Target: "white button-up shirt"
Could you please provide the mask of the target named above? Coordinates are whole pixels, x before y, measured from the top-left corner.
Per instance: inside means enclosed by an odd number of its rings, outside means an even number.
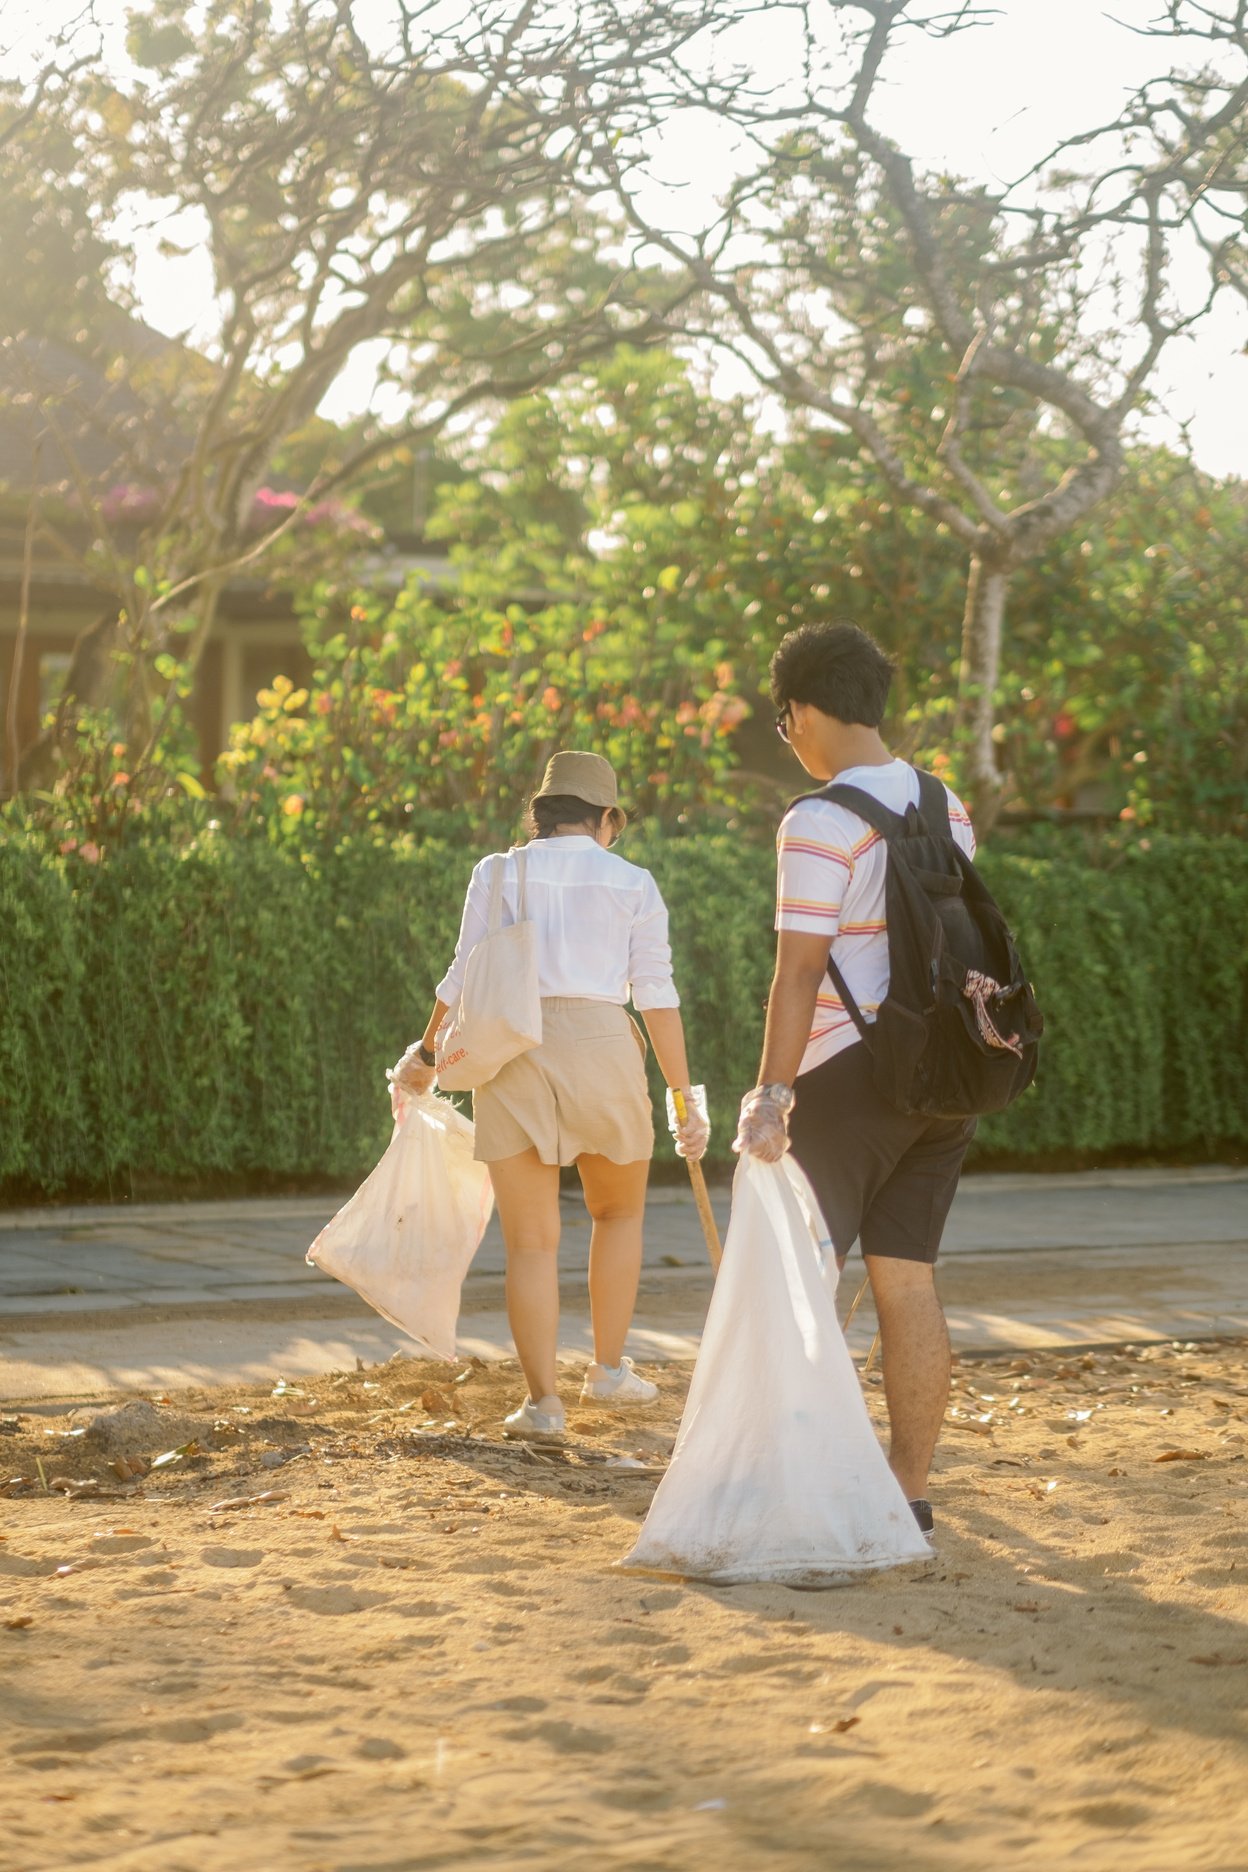
[[[638,1011],[680,1006],[672,974],[667,911],[652,875],[599,845],[592,836],[568,834],[532,840],[526,846],[526,918],[535,924],[540,996],[580,998],[623,1005],[631,999]],[[490,873],[495,857],[481,860],[471,874],[454,961],[435,991],[440,1002],[453,1007],[461,994],[468,955],[487,932]],[[502,889],[502,923],[517,921],[517,873],[514,849],[506,855]]]

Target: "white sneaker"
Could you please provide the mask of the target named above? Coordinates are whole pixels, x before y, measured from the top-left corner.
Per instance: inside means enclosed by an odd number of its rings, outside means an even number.
[[[553,1408],[541,1408],[527,1395],[522,1405],[504,1419],[503,1432],[505,1437],[536,1442],[557,1442],[563,1439],[565,1432],[565,1411],[558,1398],[543,1398],[539,1404]]]
[[[587,1369],[581,1392],[581,1402],[595,1401],[615,1407],[623,1405],[642,1406],[655,1402],[659,1394],[657,1385],[641,1377],[635,1370],[631,1359],[624,1357],[619,1367],[613,1368],[594,1362]]]

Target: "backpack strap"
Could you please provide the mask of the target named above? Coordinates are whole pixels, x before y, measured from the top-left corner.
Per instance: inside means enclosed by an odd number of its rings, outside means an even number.
[[[823,800],[843,806],[863,819],[886,840],[898,834],[903,829],[904,819],[864,790],[848,784],[841,784],[833,781],[819,791],[801,796],[790,802],[790,808],[806,800]]]
[[[870,1025],[866,1020],[840,969],[829,950],[827,965],[827,974],[832,980],[842,1002],[864,1042],[870,1045]]]
[[[808,799],[817,799],[844,806],[866,821],[887,843],[904,829],[905,820],[863,789],[833,781],[816,792],[800,796],[791,802],[790,807]],[[923,770],[915,769],[919,784],[919,810],[930,831],[952,837],[946,789],[939,780]],[[844,1006],[864,1043],[870,1046],[871,1029],[829,948],[827,971]]]
[[[833,781],[817,792],[802,795],[790,802],[790,808],[806,800],[824,800],[844,806],[862,818],[886,839],[894,838],[903,828],[905,820],[864,790],[851,785]],[[915,768],[919,791],[918,809],[930,833],[952,837],[948,792],[942,782],[929,772]]]
[[[949,796],[943,783],[929,772],[915,768],[919,784],[919,810],[929,832],[953,839],[952,828],[949,812]]]
[[[868,793],[851,785],[833,782],[816,792],[800,796],[790,803],[790,807],[809,799],[825,800],[845,807],[863,819],[887,841],[903,828],[904,820]],[[839,997],[863,1041],[869,1046],[871,1029],[829,948],[827,972],[836,989]]]

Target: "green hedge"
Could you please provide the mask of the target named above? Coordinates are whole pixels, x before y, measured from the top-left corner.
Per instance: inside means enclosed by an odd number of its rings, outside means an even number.
[[[471,853],[438,846],[350,847],[312,863],[263,843],[206,838],[186,852],[136,845],[92,867],[77,857],[51,858],[13,838],[0,847],[0,1191],[9,1196],[70,1191],[124,1196],[161,1186],[267,1185],[320,1176],[350,1183],[373,1161],[388,1131],[383,1069],[420,1030],[453,944]],[[1050,1026],[1036,1087],[1012,1111],[981,1126],[979,1157],[1040,1162],[1133,1152],[1208,1157],[1248,1144],[1248,853],[1236,840],[1159,839],[1095,859],[1081,850],[1033,856],[990,850],[982,865],[1016,929]],[[635,834],[629,854],[654,870],[668,903],[694,1073],[711,1087],[716,1159],[725,1161],[739,1093],[754,1080],[771,957],[772,853],[722,836],[675,840]]]

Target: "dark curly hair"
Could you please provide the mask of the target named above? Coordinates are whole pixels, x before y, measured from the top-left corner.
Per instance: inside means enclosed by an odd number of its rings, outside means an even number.
[[[781,710],[793,701],[809,704],[842,722],[878,728],[883,718],[894,666],[873,638],[851,622],[805,624],[787,634],[774,652],[769,667],[771,696]]]

